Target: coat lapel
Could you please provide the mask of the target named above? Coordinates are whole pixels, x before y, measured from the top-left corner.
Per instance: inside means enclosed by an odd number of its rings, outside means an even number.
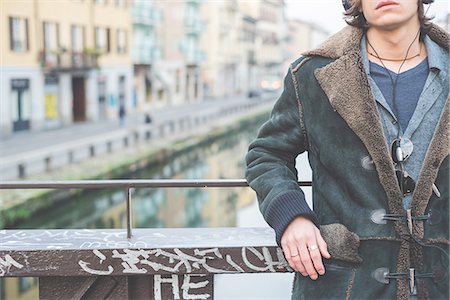
[[[413,196],[412,205],[412,213],[415,215],[424,215],[430,198],[433,195],[432,186],[436,179],[440,167],[443,161],[450,153],[450,96],[449,96],[443,111],[439,122],[426,155],[418,180]]]
[[[412,203],[412,213],[415,215],[424,215],[430,198],[432,195],[432,185],[436,180],[439,169],[443,161],[450,153],[450,95],[448,95],[446,104],[444,108],[439,122],[426,155],[413,196]],[[433,26],[428,34],[431,39],[437,43],[448,52],[449,51],[450,37],[448,33],[442,29],[436,26]],[[421,230],[420,235],[423,236],[423,230]]]
[[[367,76],[364,69],[359,49],[362,31],[351,28],[347,28],[341,31],[342,36],[336,40],[337,46],[331,45],[334,49],[337,59],[333,62],[315,71],[315,75],[321,87],[327,96],[333,108],[337,112],[360,139],[368,151],[375,165],[380,182],[387,195],[390,213],[402,213],[401,193],[397,181],[393,165],[387,145],[375,100],[372,95]],[[307,53],[309,55],[318,55],[327,56],[323,51],[331,48],[329,44],[324,48]]]

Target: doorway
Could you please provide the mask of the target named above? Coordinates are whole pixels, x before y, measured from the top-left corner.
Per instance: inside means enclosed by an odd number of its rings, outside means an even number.
[[[73,106],[73,121],[76,122],[82,122],[86,120],[86,106],[85,83],[85,78],[83,77],[73,77],[72,80],[72,90],[73,98],[72,102]]]

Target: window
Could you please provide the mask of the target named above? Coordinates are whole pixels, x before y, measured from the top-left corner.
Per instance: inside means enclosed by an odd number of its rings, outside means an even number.
[[[71,39],[72,51],[77,52],[79,53],[83,51],[84,47],[84,27],[82,26],[72,25],[71,30]]]
[[[115,0],[116,6],[122,8],[126,7],[126,1],[124,0]]]
[[[120,54],[125,54],[126,52],[126,31],[122,29],[118,29],[117,32],[117,53]]]
[[[176,69],[176,73],[175,77],[176,81],[175,86],[176,93],[179,93],[180,91],[180,87],[181,87],[180,83],[181,77],[180,69]]]
[[[118,77],[118,93],[119,105],[121,106],[125,106],[126,86],[126,77],[122,75]]]
[[[25,18],[11,17],[9,18],[10,34],[10,49],[15,52],[25,52],[29,50],[28,33],[28,20]]]
[[[107,4],[107,0],[94,0],[94,3],[97,4],[102,5],[106,5]]]
[[[29,124],[31,116],[31,103],[30,84],[29,79],[25,78],[16,78],[11,80],[11,85],[10,98],[12,102],[11,109],[11,113],[13,124],[13,131],[25,130],[29,129]]]
[[[19,277],[18,279],[19,283],[18,290],[19,288],[19,293],[20,295],[25,293],[35,286],[37,285],[37,278],[31,277]]]
[[[101,52],[106,52],[106,53],[110,52],[110,32],[109,28],[103,27],[96,27],[95,32],[95,41],[96,49],[100,51]]]
[[[45,22],[43,23],[44,43],[44,49],[47,50],[57,50],[58,48],[58,37],[59,25],[55,23]]]

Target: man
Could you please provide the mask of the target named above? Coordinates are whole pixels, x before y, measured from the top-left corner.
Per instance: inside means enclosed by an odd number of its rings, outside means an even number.
[[[308,52],[292,64],[285,79],[284,90],[274,107],[270,118],[261,128],[257,139],[250,145],[247,157],[247,180],[257,194],[261,210],[266,220],[275,231],[277,242],[282,248],[289,265],[296,271],[292,299],[375,299],[448,298],[449,180],[449,36],[447,32],[429,23],[424,14],[424,0],[355,0],[345,4],[348,26],[332,37],[317,49]],[[313,173],[313,212],[308,206],[298,185],[295,157],[306,150]]]

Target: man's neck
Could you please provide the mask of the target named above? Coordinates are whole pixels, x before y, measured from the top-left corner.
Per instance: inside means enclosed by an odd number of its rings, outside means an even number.
[[[380,57],[398,59],[404,58],[409,47],[411,46],[408,53],[408,56],[414,55],[420,51],[419,41],[418,32],[419,34],[420,25],[415,26],[405,26],[392,30],[385,30],[371,26],[367,31],[367,38],[371,45],[368,49],[377,53]],[[373,50],[369,48],[373,46]]]

